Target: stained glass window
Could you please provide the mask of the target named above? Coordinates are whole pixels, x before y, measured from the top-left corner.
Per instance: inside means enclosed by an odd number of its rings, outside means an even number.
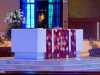
[[[36,0],[21,0],[21,6],[22,4],[21,8],[24,13],[25,19],[26,21],[24,22],[26,22],[24,26],[23,24],[23,28],[34,28],[35,26],[35,12],[34,14],[35,7],[35,3],[34,5],[35,1]]]
[[[61,27],[62,25],[62,1],[64,0],[21,0],[21,8],[24,13],[24,15],[26,19],[25,18],[26,21],[24,22],[26,22],[24,26],[23,24],[23,28],[50,28]]]

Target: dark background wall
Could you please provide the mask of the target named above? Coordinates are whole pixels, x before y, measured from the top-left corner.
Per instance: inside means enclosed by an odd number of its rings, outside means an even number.
[[[19,1],[21,0],[0,0],[0,31],[6,31],[6,30],[8,26],[5,22],[4,24],[4,19],[6,15],[9,11],[14,11],[15,9],[19,9],[20,7],[20,2]]]
[[[96,39],[97,33],[97,21],[99,21],[100,23],[100,0],[69,0],[68,7],[68,17],[70,18],[69,21],[69,28],[75,28],[76,29],[77,28],[84,29],[84,39],[90,39],[88,38]]]
[[[84,18],[91,17],[96,17],[100,16],[100,0],[69,0],[69,8],[68,6],[69,10],[69,17],[79,18],[83,18],[86,17]]]

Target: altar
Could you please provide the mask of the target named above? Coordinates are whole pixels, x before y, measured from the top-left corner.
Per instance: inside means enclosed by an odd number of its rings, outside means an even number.
[[[11,34],[12,51],[15,53],[15,58],[19,58],[32,59],[38,60],[43,59],[56,59],[65,58],[63,59],[70,58],[75,58],[80,57],[80,52],[83,48],[83,30],[81,29],[64,29],[60,28],[56,29],[46,29],[39,28],[35,29],[12,29]]]

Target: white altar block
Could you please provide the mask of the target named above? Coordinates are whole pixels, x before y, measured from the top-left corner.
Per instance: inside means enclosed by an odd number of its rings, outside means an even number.
[[[45,48],[46,48],[45,45],[45,35],[46,33],[44,29],[12,29],[11,37],[12,47],[12,51],[15,52],[15,58],[25,58],[26,60],[26,58],[30,59],[28,58],[33,59],[40,59],[44,57],[42,56],[44,52],[42,51],[46,51]]]
[[[36,29],[12,29],[11,37],[12,49],[12,50],[15,54],[15,58],[25,58],[26,60],[26,58],[30,59],[28,58],[33,59],[40,59],[38,60],[42,59],[45,59],[45,54],[47,50],[46,47],[47,49],[47,42],[46,44],[47,40],[46,42],[47,33],[46,35],[47,30],[42,28],[38,28]],[[72,53],[75,53],[76,57],[76,58],[80,57],[80,53],[82,49],[83,51],[83,30],[81,29],[72,29],[76,32],[74,34],[75,40],[72,40],[71,37],[73,35],[71,31],[71,29],[67,29],[67,30],[69,34],[70,35],[65,35],[70,37],[69,38],[69,39],[65,41],[69,43],[68,47],[70,52],[71,52],[71,49],[73,52],[72,47],[72,42],[76,43],[73,45],[77,48],[75,48],[75,52]],[[52,35],[52,49],[50,50],[54,49],[54,41],[55,39],[53,38],[54,36],[53,32]],[[52,28],[51,30],[53,30]]]
[[[41,60],[39,59],[45,59],[46,47],[46,29],[44,29],[38,28],[37,39],[38,39],[37,42],[37,59]]]
[[[79,58],[80,56],[81,49],[82,51],[83,49],[83,30],[81,29],[75,29],[76,31],[76,54],[77,56],[75,57]]]

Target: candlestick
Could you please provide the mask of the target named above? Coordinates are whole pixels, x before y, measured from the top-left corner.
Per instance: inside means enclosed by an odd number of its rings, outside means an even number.
[[[99,34],[100,36],[99,31],[99,22],[97,22],[97,40],[99,40]]]

